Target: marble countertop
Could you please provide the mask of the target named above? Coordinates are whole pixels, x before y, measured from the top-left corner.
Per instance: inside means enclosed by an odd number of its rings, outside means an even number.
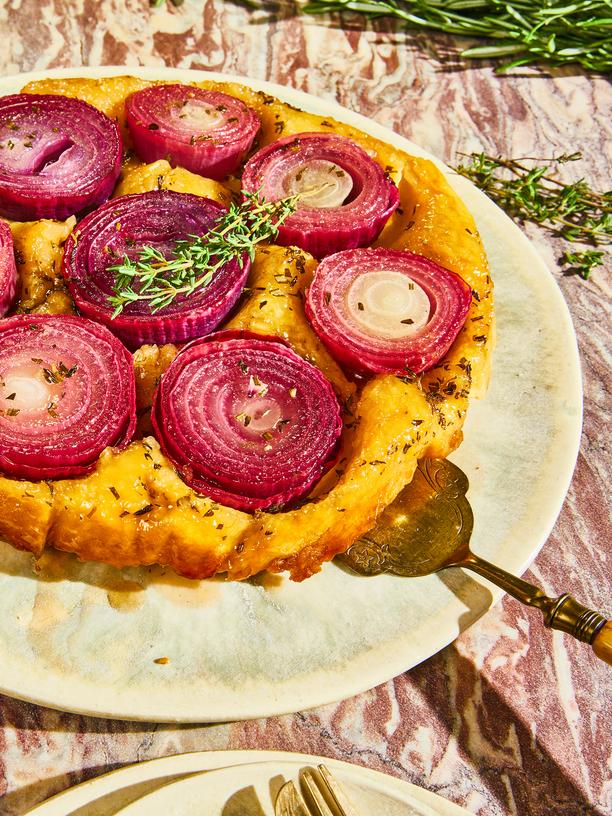
[[[480,816],[612,814],[606,693],[612,691],[610,670],[583,645],[543,627],[538,613],[506,598],[452,644],[410,672],[344,702],[297,714],[246,722],[197,726],[155,725],[103,720],[62,713],[0,696],[0,814],[16,816],[54,793],[113,768],[142,760],[190,751],[259,748],[322,754],[383,771],[433,790]],[[457,163],[458,153],[479,150],[506,156],[543,156],[580,150],[584,160],[566,166],[568,181],[584,176],[596,190],[609,188],[611,91],[608,81],[565,68],[551,75],[496,75],[488,62],[461,71],[448,62],[450,39],[420,33],[411,38],[384,21],[366,25],[352,15],[343,20],[296,17],[291,2],[261,13],[222,0],[185,0],[184,5],[151,9],[141,0],[11,0],[0,6],[1,68],[3,75],[61,66],[146,65],[212,70],[279,82],[354,109],[422,145],[448,163]],[[610,540],[607,486],[610,371],[606,351],[610,269],[596,271],[588,282],[560,274],[558,260],[565,246],[535,226],[524,229],[553,273],[570,308],[578,340],[584,380],[584,427],[579,458],[567,500],[552,534],[526,576],[553,596],[567,590],[587,605],[612,615],[605,551]]]

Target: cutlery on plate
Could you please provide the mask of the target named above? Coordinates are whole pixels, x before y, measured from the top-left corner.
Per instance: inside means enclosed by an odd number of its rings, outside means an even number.
[[[325,765],[320,764],[315,768],[308,767],[300,770],[299,778],[303,796],[292,780],[285,783],[279,792],[275,804],[275,816],[358,816],[340,785]]]
[[[546,626],[566,632],[578,639],[591,644],[596,655],[607,663],[612,664],[612,621],[580,604],[567,593],[551,599],[539,588],[507,572],[471,552],[469,546],[473,525],[473,513],[466,496],[469,485],[467,477],[456,465],[445,459],[424,459],[419,464],[412,481],[385,510],[374,528],[351,546],[341,558],[355,571],[364,575],[376,575],[387,571],[401,576],[424,576],[451,567],[461,567],[475,571],[521,602],[541,609]]]

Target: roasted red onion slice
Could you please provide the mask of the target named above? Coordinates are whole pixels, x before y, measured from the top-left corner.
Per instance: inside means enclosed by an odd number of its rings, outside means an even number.
[[[471,289],[459,276],[422,256],[404,251],[377,248],[348,250],[329,257],[319,264],[306,299],[306,312],[314,328],[331,352],[339,361],[355,371],[363,373],[391,372],[400,374],[408,371],[418,373],[430,368],[445,355],[464,323],[471,303]]]
[[[361,148],[349,139],[335,135],[316,133],[302,133],[281,139],[265,147],[253,156],[245,165],[242,181],[242,188],[249,192],[260,191],[266,200],[277,200],[298,193],[304,194],[295,213],[289,217],[279,229],[278,243],[285,245],[297,245],[319,258],[340,250],[367,245],[376,238],[399,202],[399,194],[395,184],[385,176],[383,169]]]
[[[285,504],[305,493],[331,465],[335,455],[342,426],[338,402],[329,383],[317,368],[304,360],[278,339],[238,332],[221,332],[206,339],[195,341],[181,352],[164,375],[156,392],[153,411],[153,424],[163,450],[192,488],[228,506],[249,510]]]
[[[122,447],[130,441],[135,427],[135,388],[132,357],[123,345],[104,327],[75,316],[19,315],[0,321],[0,472],[13,477],[29,479],[52,479],[83,475],[92,470],[101,452],[108,446]]]
[[[6,314],[14,299],[16,294],[17,282],[17,274],[13,246],[13,240],[11,230],[6,222],[0,221],[0,317]]]
[[[113,291],[114,275],[108,268],[120,262],[124,255],[136,259],[142,246],[149,244],[170,258],[176,241],[194,235],[205,235],[225,212],[223,205],[203,197],[169,191],[152,191],[147,193],[123,196],[108,202],[80,222],[78,229],[66,243],[62,270],[69,284],[70,291],[81,313],[106,325],[131,348],[150,343],[182,342],[207,333],[217,326],[238,299],[248,275],[249,263],[245,255],[242,265],[236,260],[224,265],[213,277],[210,283],[188,295],[178,295],[170,305],[152,315],[149,301],[137,301],[126,306],[121,314],[113,319],[113,309],[108,300]]]
[[[0,99],[0,214],[19,220],[34,220],[42,218],[62,219],[95,207],[110,196],[120,171],[122,144],[118,126],[103,113],[84,101],[68,97],[49,95],[17,94]]]
[[[166,158],[173,166],[181,166],[195,173],[219,180],[234,172],[251,146],[260,125],[258,115],[240,100],[221,92],[209,91],[190,86],[176,84],[151,86],[132,94],[126,102],[127,121],[137,153],[146,163]]]

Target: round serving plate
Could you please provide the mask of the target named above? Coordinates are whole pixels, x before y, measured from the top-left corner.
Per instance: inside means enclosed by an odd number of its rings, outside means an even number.
[[[172,756],[140,763],[108,773],[69,789],[33,808],[26,816],[141,816],[171,815],[179,808],[181,816],[196,813],[200,816],[267,816],[272,813],[272,803],[284,781],[297,780],[300,768],[325,764],[341,784],[362,816],[463,816],[467,811],[432,792],[382,773],[340,761],[318,756],[276,751],[250,751],[201,752]]]
[[[330,562],[317,575],[298,585],[279,575],[238,583],[215,579],[192,583],[160,568],[118,570],[101,564],[80,564],[74,557],[52,552],[45,554],[38,574],[33,571],[31,557],[0,542],[0,692],[63,710],[124,719],[194,722],[255,718],[300,710],[352,696],[391,678],[432,656],[478,619],[503,593],[459,570],[424,578],[404,579],[393,576],[359,577]],[[202,71],[104,67],[38,72],[0,80],[0,94],[16,93],[26,82],[47,77],[102,77],[129,73],[148,78],[188,82],[207,78],[241,82],[307,111],[341,120],[400,149],[434,160],[473,213],[489,256],[495,288],[498,341],[494,357],[491,387],[484,401],[471,403],[463,444],[452,458],[469,475],[475,520],[473,550],[518,575],[528,567],[550,533],[569,485],[579,446],[582,398],[576,342],[568,310],[550,273],[524,235],[502,211],[471,184],[417,146],[375,122],[328,101],[270,83]]]
[[[299,772],[304,763],[286,760],[280,763],[267,762],[227,768],[194,776],[171,783],[154,792],[145,795],[117,812],[116,816],[234,816],[274,816],[274,803],[283,784],[290,780],[299,785]],[[360,768],[345,766],[334,774],[360,816],[455,816],[462,816],[468,812],[453,805],[439,809],[417,803],[402,783],[387,777],[373,779],[362,774]]]

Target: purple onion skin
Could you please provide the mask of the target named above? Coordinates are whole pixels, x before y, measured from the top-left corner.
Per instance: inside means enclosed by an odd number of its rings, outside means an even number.
[[[118,125],[97,109],[83,101],[69,97],[50,95],[18,94],[0,98],[0,143],[4,149],[0,150],[0,215],[16,220],[62,219],[83,213],[99,205],[111,195],[120,172],[122,152],[122,141]]]
[[[132,355],[105,327],[80,317],[63,315],[16,315],[0,321],[0,378],[10,382],[11,372],[27,369],[56,392],[57,404],[38,409],[29,423],[26,411],[14,408],[19,404],[19,393],[6,396],[7,385],[0,387],[0,472],[10,477],[29,480],[58,479],[84,476],[93,471],[103,450],[108,447],[122,449],[132,440],[136,425],[136,398]],[[66,376],[57,374],[59,363],[64,365],[64,373],[75,365],[74,371]]]
[[[113,289],[114,275],[107,269],[119,262],[126,253],[132,258],[137,257],[140,245],[152,244],[169,257],[177,240],[188,238],[191,234],[205,235],[226,211],[223,205],[203,197],[169,191],[152,191],[146,193],[123,196],[107,202],[80,222],[77,235],[73,235],[66,241],[62,270],[76,304],[83,315],[104,324],[130,348],[135,349],[144,344],[181,343],[209,333],[220,323],[237,301],[246,281],[250,265],[247,255],[241,262],[232,261],[215,274],[210,284],[195,291],[191,295],[178,297],[167,307],[152,315],[147,300],[127,305],[119,316],[113,319],[113,308],[108,301]]]
[[[13,240],[11,230],[6,222],[0,221],[0,318],[7,313],[15,299],[17,287],[17,272],[14,254]]]
[[[306,314],[315,331],[338,362],[357,374],[391,373],[404,376],[407,372],[418,374],[429,369],[445,356],[464,324],[471,304],[472,291],[459,275],[422,256],[406,251],[376,248],[348,250],[328,257],[319,264],[308,292],[305,305]],[[354,279],[354,270],[360,267],[366,272],[378,269],[404,273],[425,290],[431,305],[430,320],[417,336],[408,340],[386,340],[368,335],[346,317],[345,299],[348,288]]]
[[[249,150],[260,127],[259,116],[240,100],[223,93],[205,90],[185,85],[158,85],[143,89],[131,95],[126,102],[126,115],[128,125],[137,154],[147,163],[166,158],[172,166],[181,166],[192,172],[220,181],[236,170]],[[219,112],[224,121],[221,125],[203,134],[184,125],[176,111],[192,98]]]
[[[191,343],[184,348],[164,375],[155,393],[152,415],[154,429],[163,451],[191,488],[227,506],[246,511],[285,506],[305,494],[337,460],[342,424],[339,405],[331,386],[319,370],[296,355],[286,343],[278,338],[237,331],[224,331]],[[287,417],[266,436],[262,436],[257,414],[244,425],[246,413],[233,414],[237,404],[242,405],[245,394],[260,411],[264,408],[275,418],[277,407]],[[248,390],[253,383],[253,375],[263,391],[261,395]],[[295,388],[287,386],[298,374],[300,378]]]
[[[319,259],[342,250],[369,245],[378,237],[388,219],[399,205],[399,192],[392,180],[387,178],[382,168],[360,147],[349,139],[332,134],[302,133],[275,141],[254,154],[245,165],[242,178],[242,189],[248,192],[260,191],[265,199],[272,200],[283,198],[286,194],[282,186],[285,174],[309,159],[323,159],[335,163],[351,176],[354,190],[342,206],[326,209],[301,207],[280,226],[276,243],[288,246],[297,245]]]

